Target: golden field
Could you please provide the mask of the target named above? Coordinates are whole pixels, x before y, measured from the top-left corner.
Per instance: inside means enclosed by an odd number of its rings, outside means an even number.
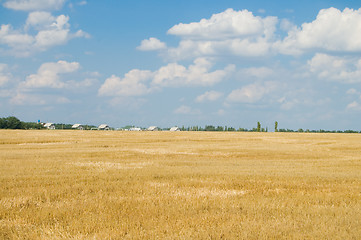
[[[141,132],[49,130],[0,130],[0,239],[361,239],[361,134],[281,133],[211,132]]]

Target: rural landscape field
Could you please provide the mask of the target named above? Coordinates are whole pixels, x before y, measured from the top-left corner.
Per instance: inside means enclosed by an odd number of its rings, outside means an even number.
[[[361,239],[361,134],[280,133],[232,132],[146,132],[47,130],[0,130],[0,239]]]

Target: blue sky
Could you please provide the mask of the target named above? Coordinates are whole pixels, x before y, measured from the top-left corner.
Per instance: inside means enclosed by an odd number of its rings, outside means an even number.
[[[257,121],[273,131],[274,121],[279,121],[279,128],[361,130],[361,4],[356,1],[244,1],[234,0],[214,1],[196,0],[169,1],[121,0],[94,1],[72,0],[1,0],[0,5],[0,116],[4,117],[13,115],[24,121],[95,124],[106,123],[113,127],[121,127],[127,125],[144,126],[156,125],[160,127],[218,125],[249,128],[256,127]]]

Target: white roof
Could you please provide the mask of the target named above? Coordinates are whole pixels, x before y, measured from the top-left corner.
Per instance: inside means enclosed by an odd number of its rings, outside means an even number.
[[[141,128],[135,127],[134,128],[130,128],[129,131],[141,131]]]
[[[158,130],[158,127],[156,126],[151,126],[146,130],[151,131]]]
[[[81,124],[75,124],[71,127],[73,128],[77,128],[83,125]]]
[[[106,124],[102,124],[97,128],[101,129],[105,128],[109,128],[110,127]]]
[[[49,127],[55,124],[53,123],[47,123],[43,125],[45,126],[43,127]]]
[[[178,127],[173,127],[169,130],[172,131],[180,131],[180,128]]]

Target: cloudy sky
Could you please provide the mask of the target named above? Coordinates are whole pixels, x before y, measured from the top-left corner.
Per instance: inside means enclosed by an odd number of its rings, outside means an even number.
[[[283,1],[225,0],[221,1],[205,0],[112,0],[100,1],[68,0],[0,0],[0,117],[15,116],[24,121],[38,121],[62,123],[107,124],[114,127],[129,125],[143,126],[156,125],[162,127],[203,125],[218,125],[249,128],[256,127],[258,121],[273,131],[275,121],[279,121],[279,128],[361,130],[361,5],[359,1],[344,0],[328,1],[323,0]]]

